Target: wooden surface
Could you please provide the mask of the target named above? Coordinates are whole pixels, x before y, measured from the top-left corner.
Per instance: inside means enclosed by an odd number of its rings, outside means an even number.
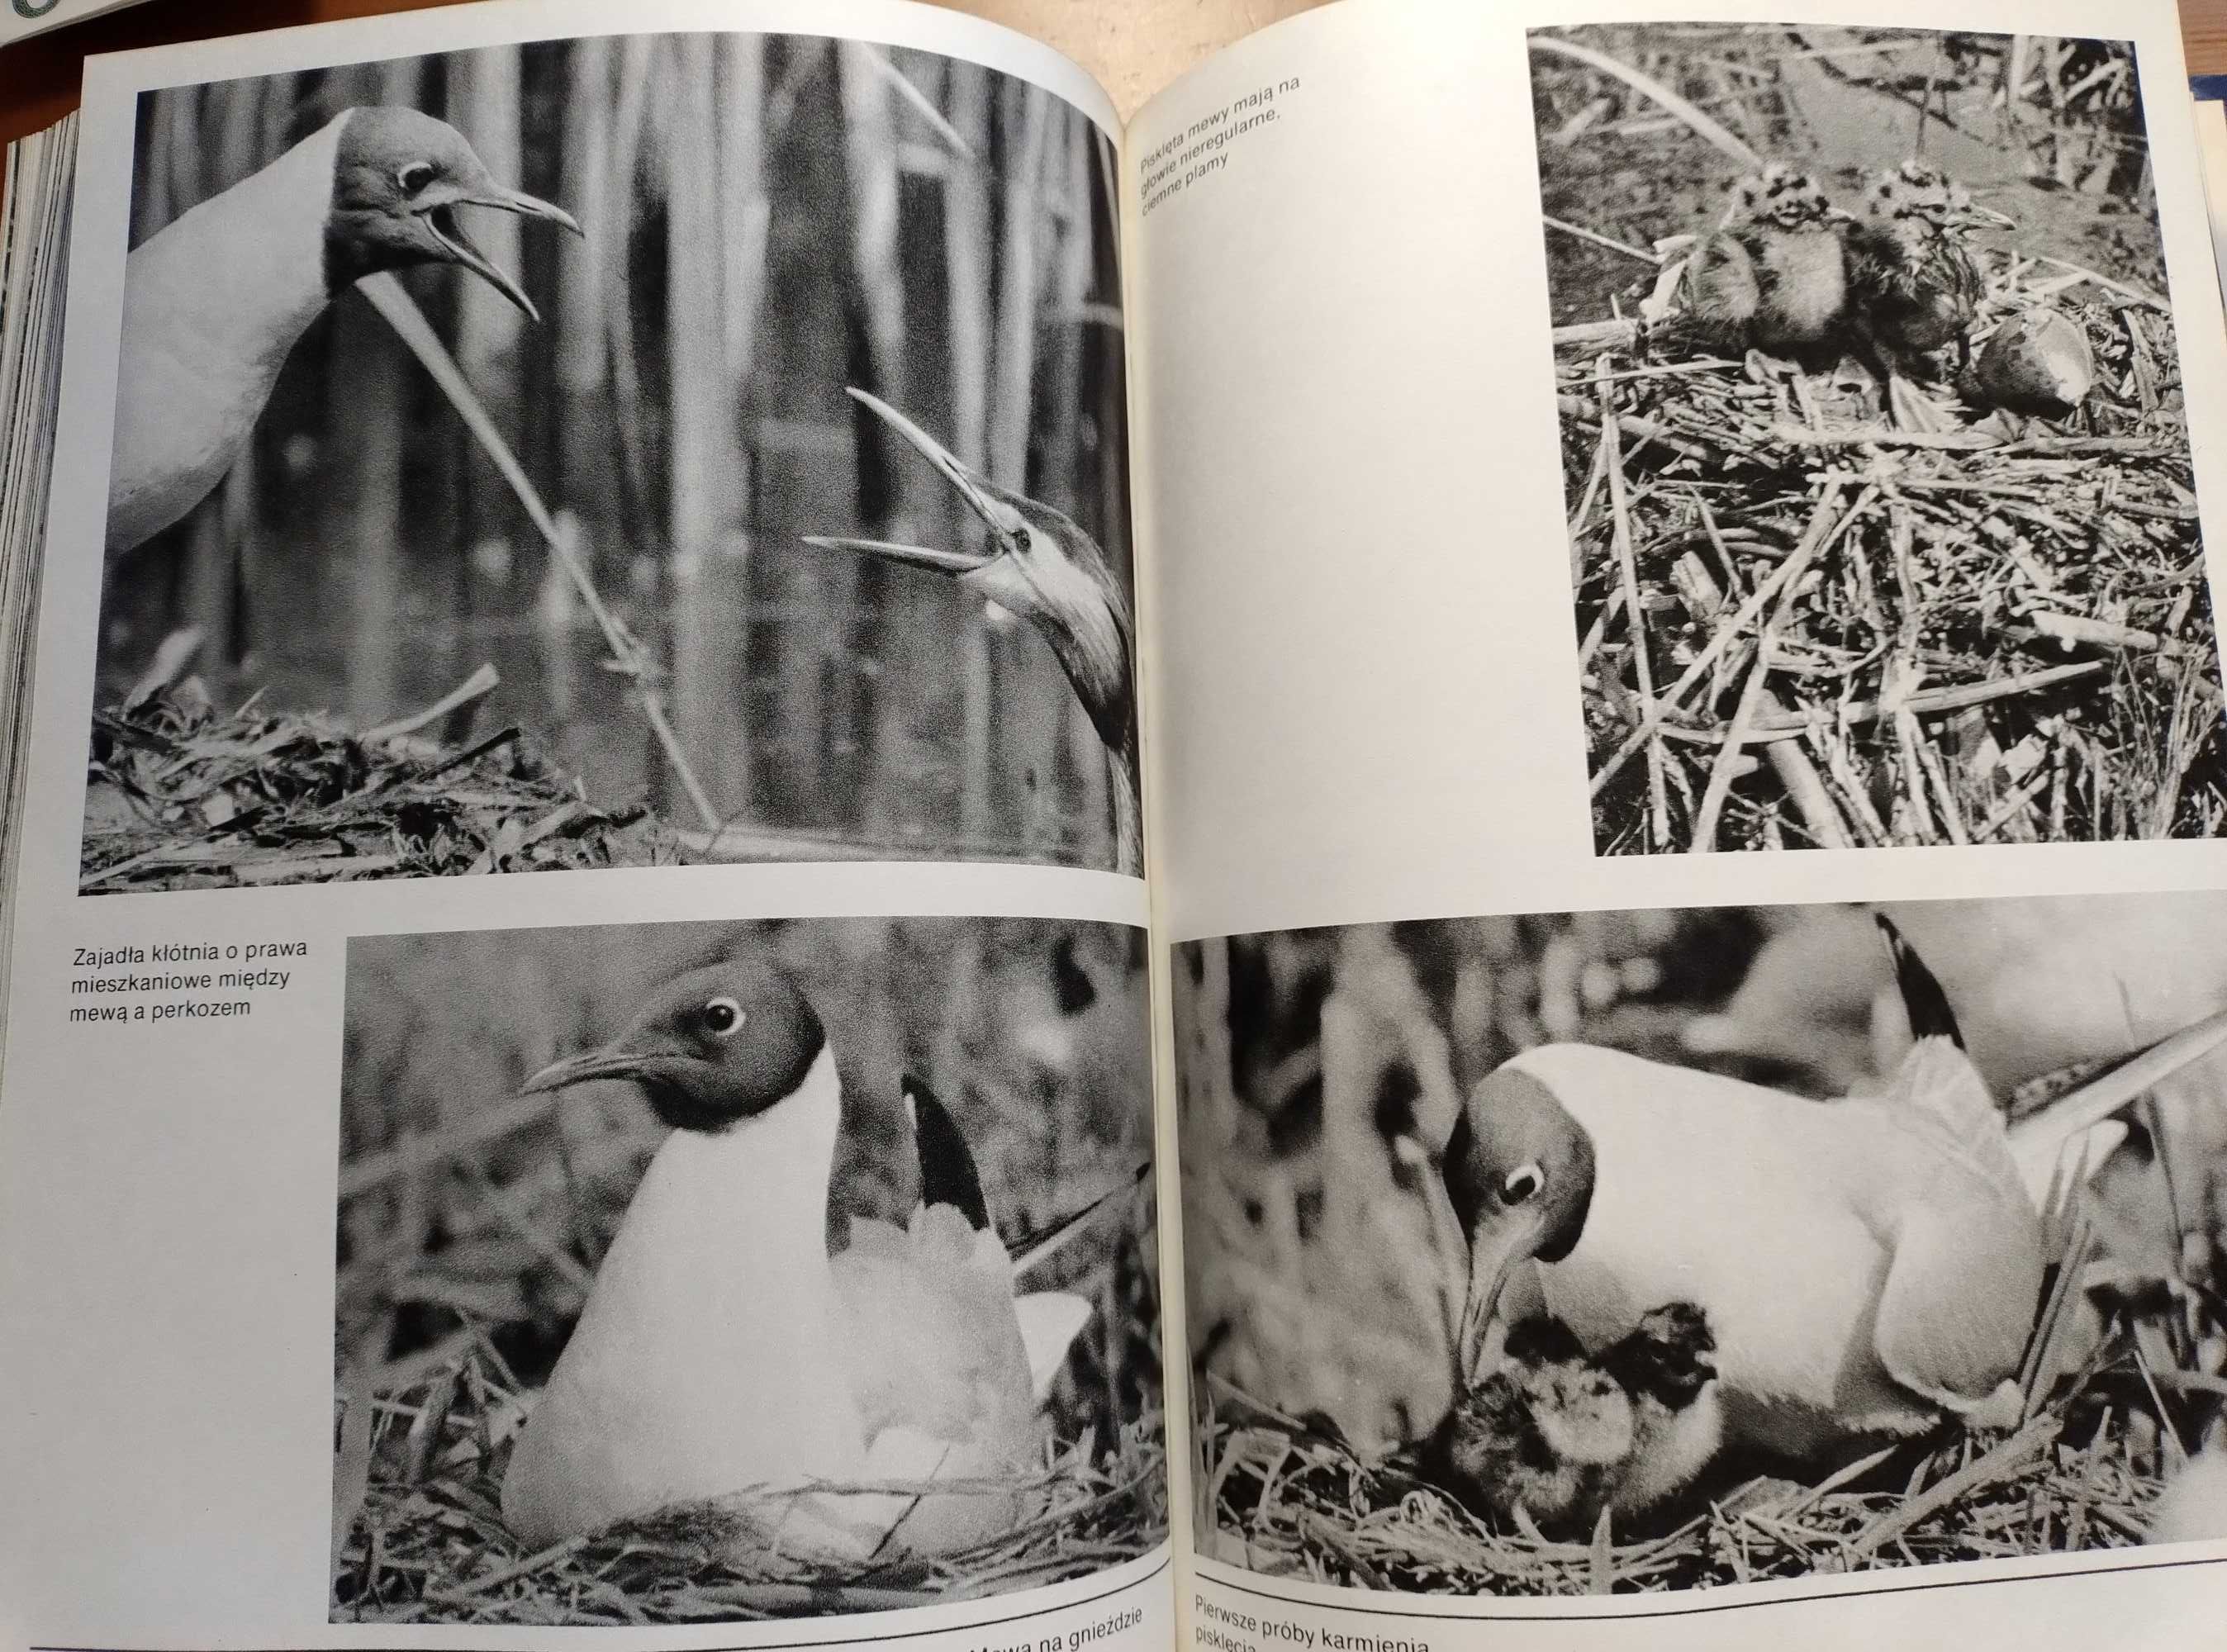
[[[1318,0],[938,0],[1040,38],[1081,65],[1101,83],[1124,116],[1203,57],[1252,31],[1323,2]],[[0,50],[0,142],[9,141],[56,120],[77,102],[82,59],[88,54],[450,3],[455,0],[144,0],[144,3]],[[2186,48],[2192,73],[2227,73],[2227,0],[2181,0]]]
[[[2180,5],[2185,46],[2192,73],[2227,73],[2227,0],[2181,0]]]
[[[1199,59],[1257,29],[1318,3],[1321,0],[939,0],[1039,38],[1081,65],[1103,86],[1124,117]],[[75,105],[85,54],[450,3],[451,0],[146,0],[144,3],[0,49],[0,141],[8,141],[50,124]],[[2227,0],[2205,0],[2226,19]]]
[[[1099,80],[1125,115],[1204,55],[1255,29],[1318,3],[1321,0],[948,0],[951,4],[1038,37],[1073,59]],[[453,0],[147,0],[140,5],[0,50],[0,141],[8,141],[56,120],[76,103],[82,57],[88,54],[447,3]],[[2192,73],[2227,73],[2227,0],[2181,0],[2185,36]]]

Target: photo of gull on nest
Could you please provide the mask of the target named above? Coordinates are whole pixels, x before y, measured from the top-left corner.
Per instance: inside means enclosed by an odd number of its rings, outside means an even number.
[[[2126,42],[1898,29],[1688,23],[1535,30],[1529,41],[1595,848],[1599,854],[2204,838],[2227,827],[2220,667],[2137,64]]]
[[[1196,1539],[1201,1554],[1258,1572],[1382,1591],[1532,1596],[1689,1590],[2227,1537],[2227,896],[2179,894],[1536,914],[1244,934],[1178,947],[1173,979]]]
[[[334,1623],[635,1625],[889,1611],[1033,1588],[1105,1570],[1163,1542],[1167,1525],[1143,945],[1137,931],[1079,922],[938,918],[686,923],[359,938],[349,942],[336,1258],[330,1617]]]

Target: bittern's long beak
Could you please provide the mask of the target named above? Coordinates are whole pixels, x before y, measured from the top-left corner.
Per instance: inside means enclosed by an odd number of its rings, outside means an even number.
[[[951,483],[984,524],[994,532],[1004,531],[1005,507],[987,495],[973,469],[898,411],[871,393],[855,387],[846,387],[846,393],[869,409],[924,457]]]
[[[982,555],[895,542],[838,536],[806,535],[802,542],[815,547],[852,551],[956,575],[972,571],[986,564],[989,558]]]
[[[473,271],[488,282],[537,324],[540,319],[538,309],[514,279],[493,263],[468,236],[456,220],[453,209],[459,206],[481,206],[547,220],[584,236],[584,229],[568,213],[553,204],[490,179],[459,191],[454,197],[424,208],[422,217],[427,232],[449,260]]]
[[[1463,1313],[1457,1351],[1457,1369],[1464,1385],[1473,1385],[1487,1375],[1483,1369],[1488,1336],[1503,1292],[1516,1266],[1532,1254],[1543,1228],[1543,1217],[1527,1209],[1522,1220],[1511,1222],[1496,1234],[1482,1232],[1472,1235],[1468,1293]]]
[[[557,1061],[535,1074],[520,1088],[520,1095],[552,1091],[585,1082],[602,1080],[646,1080],[672,1075],[681,1066],[692,1062],[693,1058],[677,1051],[633,1049],[616,1044],[605,1048]]]
[[[990,496],[972,469],[895,408],[867,392],[849,386],[846,392],[871,411],[931,464],[951,484],[992,534],[993,545],[1015,526],[1011,508]],[[833,536],[806,536],[804,542],[818,547],[851,550],[958,576],[982,568],[993,559],[996,554],[947,550],[903,543]]]
[[[1966,220],[1975,226],[2009,230],[2016,230],[2019,226],[2017,220],[2005,214],[1977,203],[1974,203],[1965,209]]]

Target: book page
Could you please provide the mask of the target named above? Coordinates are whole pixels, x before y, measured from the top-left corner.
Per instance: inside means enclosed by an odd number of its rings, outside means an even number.
[[[2174,14],[2167,5],[1425,7],[1361,3],[1285,23],[1221,55],[1139,112],[1128,143],[1136,291],[1154,318],[1139,364],[1157,862],[1182,1149],[1188,1644],[1221,1649],[1973,1644],[2081,1648],[2203,1641],[2227,1596],[2217,1288],[2227,1177],[2227,820],[2216,628],[2226,357]]]
[[[15,1645],[309,1647],[585,1626],[616,1647],[676,1644],[1165,1649],[1172,1633],[1134,669],[1116,121],[1101,92],[1040,45],[950,13],[884,3],[536,4],[450,10],[95,61],[85,95],[0,1116],[0,1639]]]

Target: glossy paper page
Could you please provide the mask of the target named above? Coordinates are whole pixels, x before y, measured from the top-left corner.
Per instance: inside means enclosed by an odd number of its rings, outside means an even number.
[[[0,1638],[24,1646],[525,1644],[560,1624],[622,1644],[1166,1647],[1172,1633],[1135,699],[1115,118],[1096,86],[1042,46],[965,16],[893,3],[607,6],[535,1],[244,38],[95,62],[86,97],[0,1116]]]
[[[1840,1647],[1902,1640],[2077,1648],[2200,1640],[2220,1604],[2216,1316],[2172,1308],[2220,1278],[2227,971],[2217,641],[2224,343],[2175,19],[2170,7],[1626,8],[1602,13],[1355,3],[1279,26],[1215,60],[1140,112],[1129,142],[1136,291],[1152,318],[1139,369],[1158,862],[1183,1171],[1194,1637],[1215,1645],[1718,1646],[1729,1635]]]

